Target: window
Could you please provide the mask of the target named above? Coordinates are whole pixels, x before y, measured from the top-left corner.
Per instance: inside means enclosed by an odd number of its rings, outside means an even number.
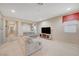
[[[75,33],[77,30],[77,21],[70,21],[62,23],[64,24],[64,32]]]
[[[23,24],[22,27],[22,31],[25,32],[30,32],[31,30],[31,26],[27,24]]]

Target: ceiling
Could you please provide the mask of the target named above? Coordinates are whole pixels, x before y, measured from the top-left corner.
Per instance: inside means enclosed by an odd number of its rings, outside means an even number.
[[[12,3],[8,4],[10,3],[6,4],[8,3],[1,4],[0,2],[0,10],[4,16],[16,17],[17,18],[28,20],[37,21],[35,22],[40,21],[41,21],[49,18],[61,15],[63,15],[70,12],[71,11],[72,12],[73,11],[77,11],[79,8],[79,4],[77,3],[42,3],[44,4],[36,3]],[[15,13],[12,13],[11,10],[15,10]],[[71,8],[71,10],[67,10],[67,8]]]

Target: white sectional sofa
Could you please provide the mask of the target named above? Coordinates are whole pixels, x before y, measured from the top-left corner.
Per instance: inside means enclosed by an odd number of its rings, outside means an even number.
[[[29,38],[29,42],[28,42],[26,50],[29,50],[25,53],[28,53],[25,55],[30,55],[40,50],[42,46],[41,47],[41,42],[33,40],[34,39]]]

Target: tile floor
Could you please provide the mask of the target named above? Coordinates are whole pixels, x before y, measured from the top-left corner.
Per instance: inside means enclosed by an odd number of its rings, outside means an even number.
[[[46,40],[42,38],[35,38],[37,39],[33,39],[39,41],[42,43],[42,47],[41,50],[40,50],[37,52],[31,55],[34,56],[79,56],[79,45],[73,44],[62,42],[61,42],[54,40],[55,41],[51,40]]]

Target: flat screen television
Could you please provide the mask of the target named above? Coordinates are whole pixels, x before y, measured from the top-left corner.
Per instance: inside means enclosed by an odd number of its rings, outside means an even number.
[[[49,27],[44,27],[41,29],[41,33],[51,34],[51,28]]]

